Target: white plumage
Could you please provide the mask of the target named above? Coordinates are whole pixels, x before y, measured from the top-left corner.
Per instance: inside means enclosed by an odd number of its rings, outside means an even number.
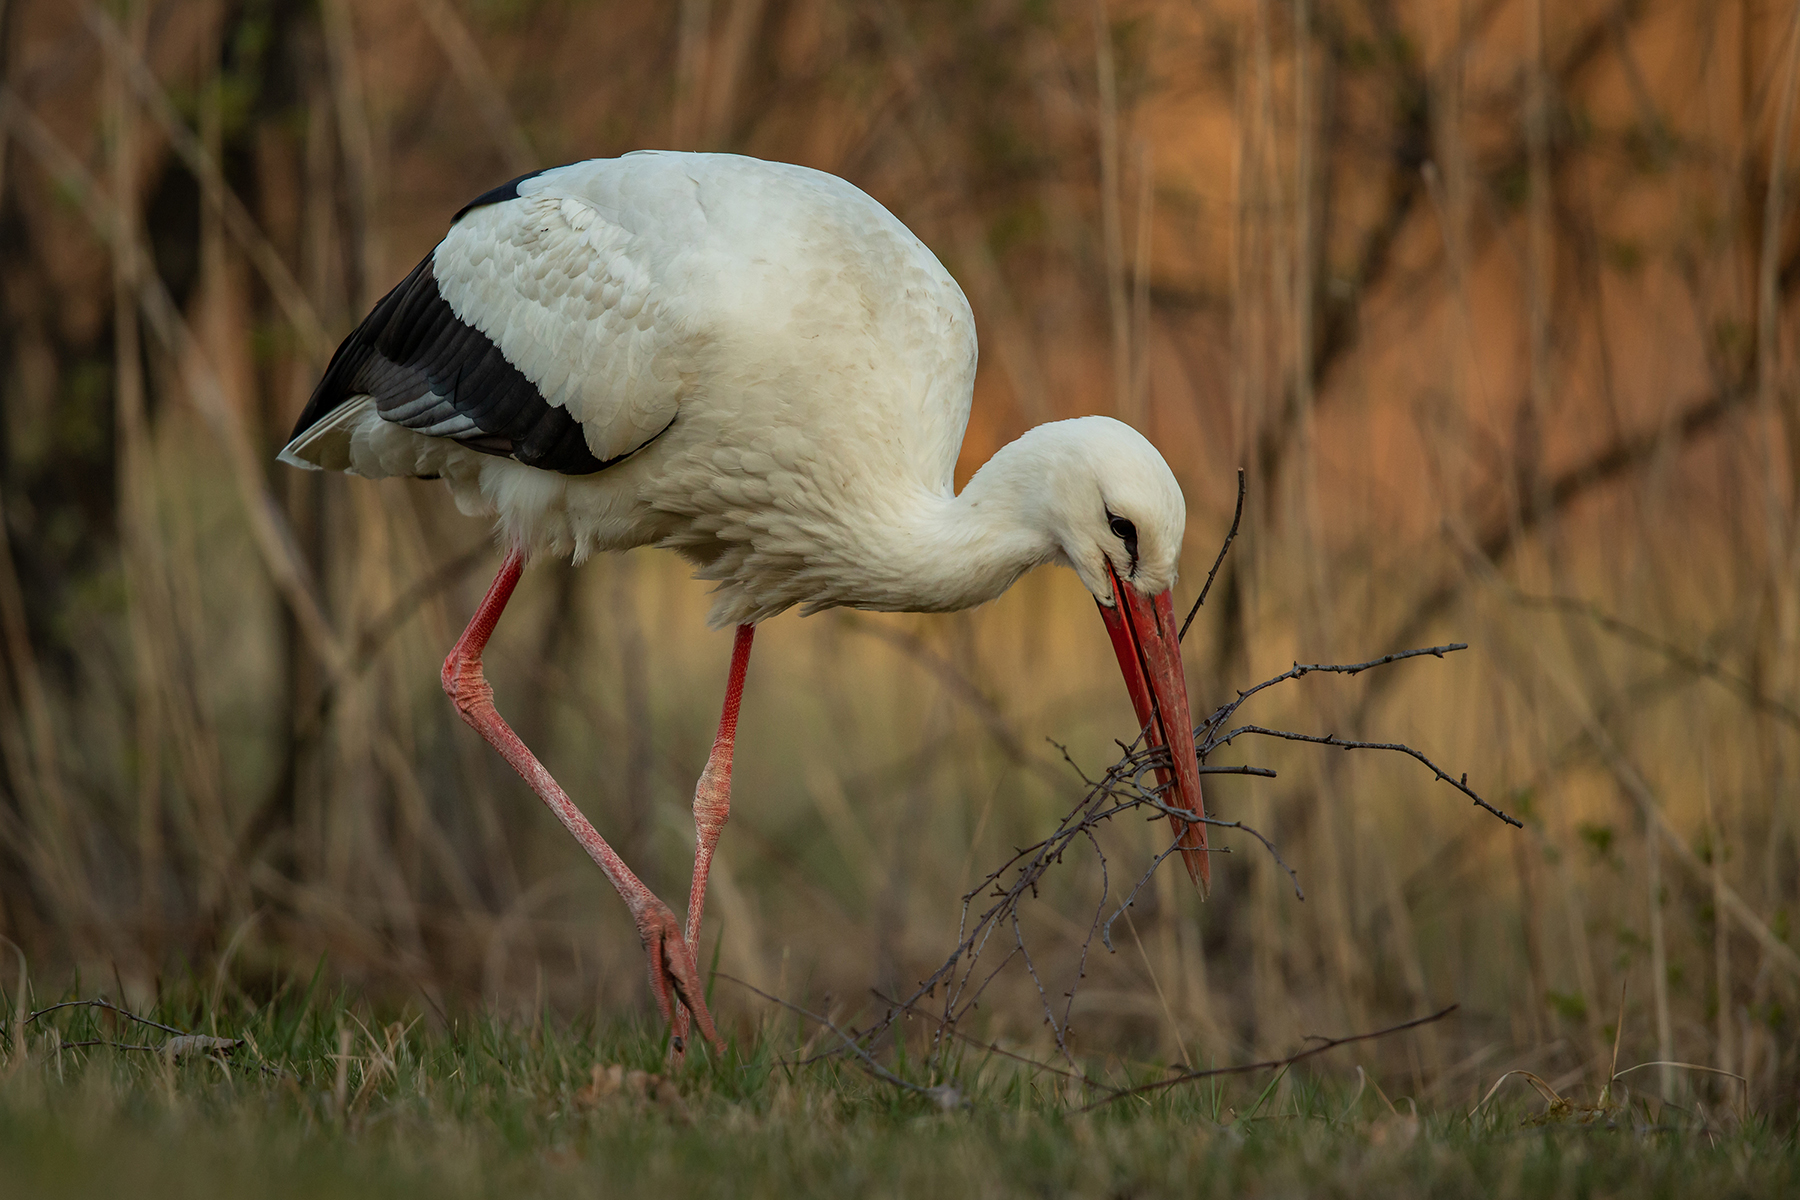
[[[794,605],[944,612],[991,600],[1030,568],[1057,560],[1073,567],[1100,604],[1151,743],[1170,746],[1179,804],[1199,812],[1200,794],[1170,601],[1186,516],[1180,489],[1163,459],[1141,435],[1111,418],[1089,417],[1040,426],[1004,448],[956,495],[951,478],[969,414],[976,366],[974,319],[959,287],[930,251],[887,210],[847,182],[815,170],[727,155],[645,152],[551,169],[496,188],[458,215],[445,238],[340,347],[281,459],[370,476],[442,476],[465,512],[493,517],[511,551],[500,578],[445,667],[445,684],[468,719],[533,783],[633,905],[665,1014],[669,990],[696,1012],[690,965],[712,841],[724,819],[736,708],[753,625]],[[741,626],[724,721],[695,802],[700,845],[684,946],[665,908],[633,877],[491,709],[479,657],[525,557],[542,551],[575,556],[648,544],[677,549],[717,586],[711,622]],[[1177,822],[1195,879],[1206,876],[1200,825]]]
[[[928,249],[885,209],[842,179],[804,168],[727,155],[642,152],[549,170],[518,184],[518,198],[475,208],[457,222],[430,258],[440,293],[458,318],[489,337],[550,403],[575,415],[593,455],[605,461],[651,443],[627,461],[592,475],[556,475],[447,440],[473,423],[460,414],[425,432],[401,426],[358,397],[294,439],[283,460],[366,475],[443,475],[465,512],[496,516],[508,543],[567,556],[655,543],[679,549],[720,585],[713,625],[762,620],[792,605],[947,611],[993,598],[1030,566],[1067,556],[1097,596],[1110,595],[1100,562],[1017,527],[1017,496],[986,499],[993,521],[974,529],[982,494],[954,504],[951,477],[968,417],[977,357],[973,317],[959,287]],[[1109,480],[1086,480],[1096,532],[1104,535],[1107,506],[1138,524],[1146,592],[1171,586],[1185,518],[1178,486],[1157,452],[1126,426],[1098,418],[1042,428],[989,465],[1020,485],[1077,466],[1070,453],[1112,460]],[[970,489],[986,493],[1000,480],[977,478]]]

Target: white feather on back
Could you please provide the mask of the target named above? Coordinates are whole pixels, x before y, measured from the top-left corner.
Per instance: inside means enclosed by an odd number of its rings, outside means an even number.
[[[441,294],[460,319],[485,333],[553,406],[567,408],[581,423],[589,448],[601,461],[614,458],[649,440],[673,418],[694,374],[692,327],[677,314],[669,274],[680,272],[681,240],[661,246],[606,218],[591,202],[556,185],[574,168],[563,168],[525,182],[519,199],[475,209],[458,222],[435,251],[433,266]]]
[[[349,468],[361,474],[442,474],[465,511],[492,513],[512,544],[574,556],[652,542],[678,549],[721,585],[714,622],[760,619],[793,604],[907,606],[910,566],[931,553],[928,527],[953,496],[952,475],[969,413],[976,362],[974,319],[957,284],[922,242],[882,206],[842,179],[809,169],[732,156],[644,152],[553,169],[519,183],[517,198],[472,209],[456,222],[432,256],[439,291],[460,319],[484,332],[548,400],[578,418],[590,450],[604,461],[656,439],[643,453],[591,476],[561,476],[402,428],[366,408],[345,416],[336,436],[348,441]]]
[[[439,290],[460,318],[486,333],[549,401],[578,417],[592,453],[604,461],[655,437],[695,397],[756,429],[778,413],[829,436],[836,417],[859,442],[874,432],[946,488],[966,423],[975,352],[973,321],[961,292],[928,249],[888,212],[850,184],[817,171],[733,156],[645,153],[560,167],[521,182],[517,199],[472,210],[453,227],[433,255]]]

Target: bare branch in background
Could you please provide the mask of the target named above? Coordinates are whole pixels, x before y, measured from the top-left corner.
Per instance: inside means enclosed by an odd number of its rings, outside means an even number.
[[[1684,672],[1717,682],[1757,711],[1773,716],[1793,727],[1800,728],[1800,710],[1770,696],[1753,682],[1725,669],[1716,659],[1694,654],[1656,635],[1609,615],[1596,603],[1575,597],[1532,595],[1515,592],[1514,601],[1522,607],[1560,611],[1581,616],[1624,641],[1657,654]]]
[[[162,279],[147,263],[134,272],[139,288],[138,303],[144,318],[173,360],[185,366],[189,400],[222,444],[241,505],[267,569],[323,665],[336,676],[349,670],[345,650],[322,605],[304,558],[300,555],[286,517],[269,490],[260,455],[251,443],[241,415],[225,396],[218,379]],[[38,158],[44,169],[79,203],[103,243],[112,236],[113,223],[102,203],[104,191],[83,165],[4,85],[0,85],[0,117]]]
[[[479,112],[494,142],[506,159],[509,170],[520,175],[540,165],[540,160],[513,114],[503,88],[491,69],[474,36],[448,0],[414,0],[417,10]]]
[[[203,190],[207,203],[218,210],[228,230],[257,269],[298,336],[307,357],[322,364],[333,345],[313,305],[283,259],[224,178],[219,165],[177,111],[169,95],[114,21],[92,2],[83,8],[84,19],[106,52],[117,61],[138,96]]]
[[[1734,383],[1689,404],[1655,429],[1624,433],[1573,466],[1556,474],[1546,485],[1547,502],[1541,506],[1527,506],[1509,517],[1500,498],[1470,504],[1473,508],[1499,512],[1473,540],[1471,548],[1486,563],[1496,564],[1505,560],[1544,519],[1567,510],[1576,501],[1650,463],[1659,454],[1671,448],[1684,446],[1717,430],[1755,395],[1754,389]],[[1396,628],[1395,641],[1415,641],[1462,596],[1467,580],[1466,571],[1441,581],[1418,600]]]

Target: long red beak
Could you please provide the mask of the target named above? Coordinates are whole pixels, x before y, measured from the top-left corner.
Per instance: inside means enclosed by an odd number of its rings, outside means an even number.
[[[1168,747],[1175,786],[1168,790],[1171,768],[1157,767],[1156,776],[1165,804],[1204,817],[1205,811],[1171,594],[1168,590],[1150,600],[1122,582],[1108,562],[1115,603],[1110,607],[1099,605],[1139,721],[1150,747]],[[1204,824],[1170,817],[1187,871],[1204,897],[1209,887],[1210,873]]]

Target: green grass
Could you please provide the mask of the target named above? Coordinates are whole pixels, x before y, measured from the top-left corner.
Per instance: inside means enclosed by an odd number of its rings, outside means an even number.
[[[787,1023],[715,1059],[702,1053],[660,1086],[649,1076],[664,1072],[661,1034],[623,1025],[588,1028],[548,1019],[528,1024],[475,1015],[438,1023],[416,1014],[381,1014],[300,984],[263,1004],[167,993],[148,1017],[185,1029],[245,1039],[228,1059],[59,1044],[93,1038],[156,1045],[169,1035],[90,1008],[65,1009],[30,1023],[20,1044],[9,1020],[0,1047],[0,1193],[13,1200],[42,1196],[649,1196],[950,1195],[1242,1196],[1247,1195],[1744,1196],[1800,1194],[1800,1155],[1792,1132],[1756,1119],[1708,1127],[1693,1114],[1631,1108],[1592,1125],[1527,1123],[1524,1108],[1396,1116],[1373,1087],[1352,1094],[1335,1079],[1292,1074],[1277,1088],[1268,1075],[1197,1084],[1079,1114],[1054,1077],[978,1054],[955,1065],[968,1104],[950,1111],[836,1058],[792,1066],[807,1032]],[[886,1067],[923,1083],[915,1056],[886,1055]]]

